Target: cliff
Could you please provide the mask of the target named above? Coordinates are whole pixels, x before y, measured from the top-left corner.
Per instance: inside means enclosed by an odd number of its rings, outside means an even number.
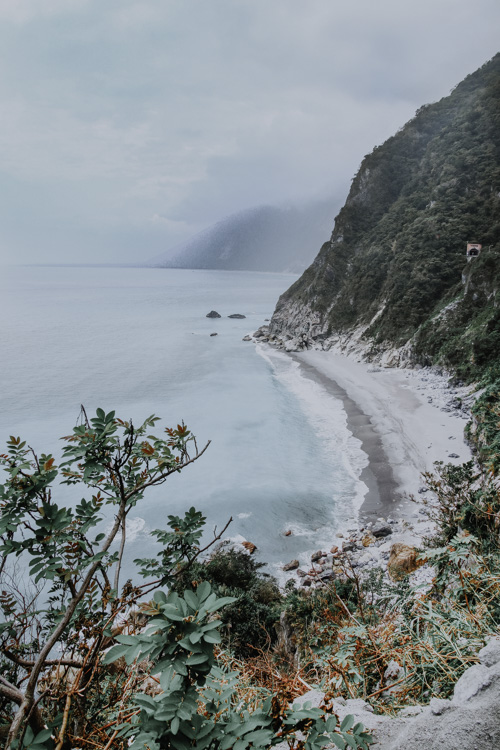
[[[337,216],[331,238],[323,246],[312,264],[292,287],[279,298],[269,332],[289,350],[320,346],[355,347],[369,359],[380,359],[387,364],[441,364],[472,380],[498,359],[500,333],[497,289],[500,275],[500,53],[439,101],[419,109],[414,118],[383,144],[364,157],[344,205]],[[469,241],[483,244],[480,256],[467,263],[466,246]]]

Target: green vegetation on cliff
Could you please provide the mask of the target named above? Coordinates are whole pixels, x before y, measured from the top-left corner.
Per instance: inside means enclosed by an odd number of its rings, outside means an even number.
[[[301,327],[297,308],[315,315],[321,326],[308,334],[313,340],[318,331],[331,338],[365,325],[364,338],[373,343],[375,350],[403,345],[411,339],[414,359],[424,364],[441,364],[454,369],[465,379],[474,379],[487,370],[498,357],[500,334],[496,296],[500,271],[500,53],[457,86],[449,96],[436,103],[422,107],[400,131],[364,158],[345,204],[337,217],[331,240],[323,246],[313,264],[279,300],[271,328],[275,335],[309,333]],[[465,253],[467,241],[483,244],[481,256],[467,264]]]

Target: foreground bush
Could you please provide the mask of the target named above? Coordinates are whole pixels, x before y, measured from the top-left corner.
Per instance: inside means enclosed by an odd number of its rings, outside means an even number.
[[[332,739],[338,747],[366,748],[370,737],[348,716],[339,728],[336,717],[316,708],[290,709],[279,696],[263,692],[263,699],[251,704],[242,699],[240,678],[216,652],[225,607],[236,606],[236,597],[216,597],[207,581],[192,581],[182,593],[180,583],[195,568],[198,557],[221,538],[222,532],[205,547],[200,546],[205,520],[193,507],[182,517],[168,516],[168,529],[151,532],[161,546],[158,556],[135,561],[146,582],[139,586],[128,581],[120,588],[120,575],[126,548],[126,519],[150,487],[157,486],[198,459],[209,445],[199,451],[194,437],[184,425],[166,429],[161,437],[153,435],[158,419],[151,415],[139,428],[100,409],[90,421],[82,410],[82,420],[65,439],[62,463],[57,467],[53,455],[36,455],[21,438],[11,437],[0,460],[6,479],[0,486],[0,571],[2,578],[0,638],[0,716],[7,749],[66,750],[73,748],[177,748],[208,748],[221,750],[271,747],[286,738],[291,748],[304,746],[296,732],[305,733],[307,750],[318,750]],[[255,567],[246,571],[255,585],[251,601],[269,607],[275,595],[272,582],[255,579]],[[89,495],[70,508],[54,498],[64,484],[77,484]],[[215,560],[209,574],[223,588]],[[233,575],[245,573],[244,566],[235,558]],[[111,529],[100,531],[106,516],[112,515]],[[20,582],[28,569],[30,581]],[[147,598],[156,589],[153,602]]]

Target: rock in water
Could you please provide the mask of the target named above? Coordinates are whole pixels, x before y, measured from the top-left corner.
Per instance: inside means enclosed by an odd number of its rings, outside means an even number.
[[[379,522],[372,528],[371,532],[375,538],[379,538],[387,536],[393,533],[393,531],[391,527],[388,523],[384,522]]]
[[[288,563],[284,565],[282,569],[285,571],[289,571],[294,570],[299,568],[299,561],[295,559]]]
[[[214,332],[210,334],[211,337],[219,335],[216,333],[218,332]]]
[[[221,316],[217,311],[213,310],[206,315],[207,318],[221,318]]]
[[[232,314],[228,316],[228,318],[237,319],[245,319],[246,317],[245,315],[241,314]]]

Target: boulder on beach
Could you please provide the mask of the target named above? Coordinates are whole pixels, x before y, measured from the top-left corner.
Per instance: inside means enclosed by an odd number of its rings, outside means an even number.
[[[262,326],[254,332],[253,337],[257,339],[258,338],[264,338],[268,337],[269,333],[269,326]]]
[[[251,555],[257,550],[257,546],[253,543],[249,541],[244,541],[240,543],[242,544],[242,545],[249,553]]]
[[[245,315],[241,314],[232,314],[228,316],[228,318],[237,319],[245,319],[246,317]]]
[[[362,539],[362,543],[363,547],[367,547],[374,543],[376,540],[375,536],[370,532],[368,532]]]
[[[416,570],[425,563],[421,560],[417,559],[418,551],[415,547],[402,543],[396,543],[392,545],[387,566],[389,574],[393,580],[400,580]]]
[[[213,310],[206,315],[207,318],[221,318],[221,316],[217,311]]]

